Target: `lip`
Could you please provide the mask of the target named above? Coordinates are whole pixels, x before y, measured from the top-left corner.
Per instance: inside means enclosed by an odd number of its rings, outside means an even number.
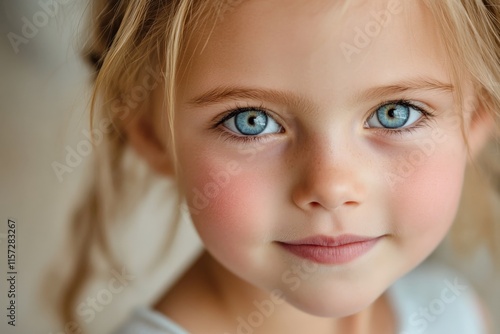
[[[373,237],[359,236],[346,234],[334,237],[320,235],[292,241],[278,242],[279,245],[291,253],[302,258],[321,264],[344,264],[352,261],[370,251],[383,236]]]

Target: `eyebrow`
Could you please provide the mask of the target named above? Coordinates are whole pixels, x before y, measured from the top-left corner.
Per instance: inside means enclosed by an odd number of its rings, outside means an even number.
[[[454,89],[453,85],[448,83],[444,83],[438,80],[430,78],[418,78],[416,79],[408,80],[385,86],[377,87],[369,89],[354,96],[354,101],[376,100],[376,99],[402,93],[409,91],[436,91],[446,93],[452,93]]]
[[[257,100],[270,101],[283,105],[289,105],[305,109],[309,108],[313,103],[303,96],[294,93],[272,89],[250,88],[243,87],[221,86],[210,90],[190,100],[188,103],[194,106],[206,106],[212,104],[219,103],[228,100],[251,99]]]
[[[301,95],[290,92],[271,89],[251,88],[236,86],[218,86],[190,100],[188,104],[195,106],[201,107],[226,101],[231,100],[250,99],[274,102],[283,105],[293,106],[304,110],[309,109],[314,105],[312,101]],[[430,91],[438,91],[447,93],[451,93],[454,89],[452,84],[444,83],[434,79],[424,78],[419,78],[400,82],[384,86],[376,87],[355,94],[353,100],[358,101],[374,100],[385,97],[410,91],[417,91],[421,90]]]

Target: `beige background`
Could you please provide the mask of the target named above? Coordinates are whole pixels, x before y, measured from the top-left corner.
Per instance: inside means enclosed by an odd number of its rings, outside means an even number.
[[[85,138],[82,133],[87,121],[86,101],[90,79],[87,69],[74,51],[82,41],[78,33],[85,28],[82,14],[86,6],[84,1],[68,1],[40,32],[26,44],[21,45],[16,55],[6,39],[0,47],[0,180],[0,266],[4,278],[6,261],[6,218],[14,218],[18,225],[17,236],[18,294],[17,327],[7,326],[2,310],[0,326],[0,333],[62,333],[62,327],[56,323],[48,305],[50,300],[41,294],[41,286],[49,268],[63,271],[69,263],[56,262],[64,251],[64,242],[68,227],[67,218],[72,204],[79,196],[81,187],[86,184],[86,168],[92,158],[92,153],[59,182],[51,166],[54,161],[64,162],[67,144],[73,148]],[[171,256],[164,259],[154,273],[140,275],[156,250],[166,230],[164,222],[159,218],[171,209],[171,202],[161,200],[159,194],[170,185],[167,181],[158,180],[158,185],[135,215],[129,217],[120,223],[131,227],[124,236],[126,241],[119,245],[127,259],[127,271],[136,276],[121,293],[114,294],[111,302],[95,315],[95,319],[85,324],[92,334],[106,333],[122,319],[132,306],[147,303],[155,298],[198,251],[200,244],[186,218]],[[491,264],[486,255],[479,253],[472,262],[453,257],[448,247],[443,247],[436,257],[444,259],[452,266],[461,269],[481,294],[496,319],[500,324],[500,278],[491,269]],[[22,15],[29,16],[41,9],[33,2],[19,12],[12,13],[3,8],[1,23],[2,35],[19,28]],[[81,296],[82,303],[107,286],[107,280],[97,280]],[[5,279],[0,280],[0,310],[7,304]],[[58,287],[55,281],[45,289],[56,291]]]

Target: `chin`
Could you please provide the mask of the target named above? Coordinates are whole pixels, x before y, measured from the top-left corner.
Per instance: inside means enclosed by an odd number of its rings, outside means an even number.
[[[331,303],[318,303],[315,305],[300,303],[295,303],[291,301],[289,302],[291,305],[305,313],[319,317],[332,318],[341,318],[350,316],[358,313],[369,307],[373,302],[364,304],[353,305],[349,305],[347,308],[345,304]]]
[[[329,293],[313,291],[309,293],[304,286],[303,291],[295,291],[298,293],[291,293],[286,295],[286,302],[305,313],[320,317],[337,318],[347,317],[358,313],[369,307],[381,296],[384,291],[377,293],[361,291],[352,291],[348,295],[345,291],[341,293],[327,292]]]

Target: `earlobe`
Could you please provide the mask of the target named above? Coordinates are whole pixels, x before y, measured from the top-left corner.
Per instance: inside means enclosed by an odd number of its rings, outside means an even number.
[[[160,141],[156,134],[155,130],[149,121],[148,123],[143,117],[136,117],[127,124],[126,125],[124,130],[127,135],[128,140],[130,144],[139,156],[146,160],[146,161],[154,171],[166,176],[173,176],[174,172],[172,166],[169,152]]]

